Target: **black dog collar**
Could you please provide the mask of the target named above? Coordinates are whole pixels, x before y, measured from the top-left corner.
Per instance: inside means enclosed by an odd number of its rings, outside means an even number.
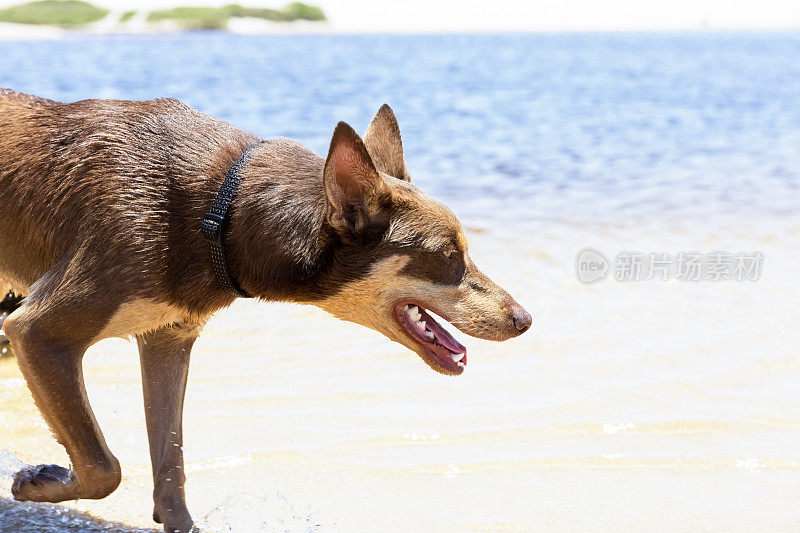
[[[208,213],[202,219],[202,234],[209,246],[211,254],[211,261],[215,276],[219,284],[228,292],[236,297],[250,297],[250,295],[243,291],[231,276],[228,269],[224,251],[223,238],[226,220],[230,205],[236,197],[242,177],[242,173],[254,150],[261,142],[248,147],[231,167],[223,181]]]

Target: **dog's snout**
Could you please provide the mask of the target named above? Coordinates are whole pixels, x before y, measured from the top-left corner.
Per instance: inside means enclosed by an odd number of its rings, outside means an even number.
[[[523,307],[519,307],[514,310],[512,319],[515,327],[520,334],[525,332],[531,327],[532,323],[532,317]]]

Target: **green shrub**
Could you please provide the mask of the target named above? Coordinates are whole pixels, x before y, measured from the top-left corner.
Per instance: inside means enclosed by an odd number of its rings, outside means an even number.
[[[251,17],[280,22],[287,22],[301,19],[318,21],[325,20],[325,15],[320,8],[295,1],[280,10],[265,8],[250,8],[235,4],[229,4],[219,8],[209,7],[182,7],[152,11],[147,18],[148,22],[173,21],[184,28],[191,29],[224,29],[227,25],[229,19],[233,17]]]
[[[230,11],[232,17],[251,17],[274,21],[287,21],[291,20],[285,11],[267,8],[247,8],[235,5],[225,6],[232,9]]]
[[[324,13],[320,8],[299,2],[294,2],[279,10],[267,8],[249,8],[234,4],[226,5],[223,9],[227,10],[231,17],[251,17],[280,22],[287,22],[297,20],[306,20],[321,21],[326,20]]]
[[[301,19],[305,20],[318,21],[326,20],[324,13],[319,7],[307,5],[301,2],[293,2],[286,6],[283,10],[292,16],[294,20]]]
[[[29,24],[41,24],[63,26],[79,26],[98,21],[105,17],[110,11],[80,0],[39,0],[0,9],[0,22],[7,22]]]
[[[124,23],[130,20],[135,16],[136,12],[137,11],[125,11],[121,16],[119,20],[120,23]]]
[[[225,29],[230,16],[225,8],[201,7],[180,7],[171,9],[157,10],[150,12],[147,19],[150,22],[156,22],[168,20],[173,21],[182,27],[188,29]]]

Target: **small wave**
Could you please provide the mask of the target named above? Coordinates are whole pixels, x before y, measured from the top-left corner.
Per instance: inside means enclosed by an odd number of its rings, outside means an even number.
[[[680,470],[703,471],[743,470],[751,473],[766,471],[788,471],[797,472],[800,468],[800,460],[792,459],[716,456],[699,459],[674,457],[661,457],[629,456],[619,453],[579,457],[547,457],[510,463],[506,462],[489,462],[460,464],[456,467],[452,465],[438,465],[422,470],[450,477],[456,475],[492,471],[505,471],[512,469],[528,468],[542,470],[565,470],[584,471],[597,470],[601,471],[618,470],[640,471],[645,470],[657,470],[676,471]]]
[[[564,434],[584,434],[595,435],[602,434],[606,435],[661,434],[675,435],[684,434],[713,433],[734,433],[748,431],[757,431],[776,427],[794,429],[800,428],[798,421],[769,418],[760,420],[746,421],[694,420],[680,420],[657,422],[636,422],[556,424],[544,427],[540,431]]]

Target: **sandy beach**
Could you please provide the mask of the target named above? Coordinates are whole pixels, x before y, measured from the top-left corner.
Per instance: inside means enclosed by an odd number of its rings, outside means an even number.
[[[768,261],[759,282],[604,281],[587,287],[576,280],[573,257],[584,245],[607,251],[653,248],[653,226],[584,226],[531,222],[519,238],[496,229],[474,228],[470,233],[472,257],[532,311],[535,327],[530,334],[503,344],[469,339],[470,363],[463,377],[449,378],[434,374],[415,355],[363,328],[337,321],[312,308],[239,301],[212,320],[194,350],[184,423],[189,507],[209,531],[367,531],[565,531],[674,530],[777,531],[794,529],[800,519],[794,496],[800,493],[800,399],[795,392],[800,369],[795,357],[798,290],[791,276],[800,257],[800,225],[767,219],[756,227],[734,230],[727,224],[678,224],[659,229],[658,245],[664,250],[703,249],[762,250]],[[137,528],[151,528],[151,486],[135,343],[110,339],[92,347],[84,360],[88,391],[107,440],[123,464],[124,481],[116,493],[102,501],[67,502],[62,506]],[[66,462],[65,456],[40,419],[13,359],[0,359],[1,432],[0,486],[7,495],[11,474],[21,463]],[[0,515],[6,525],[33,516],[39,521],[86,520],[82,515],[60,515],[57,506],[2,501]]]

